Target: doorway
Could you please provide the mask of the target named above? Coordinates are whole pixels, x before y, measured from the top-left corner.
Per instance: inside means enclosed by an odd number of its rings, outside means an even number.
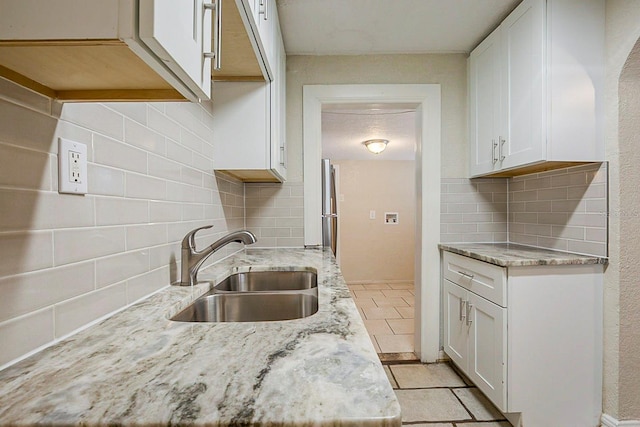
[[[403,104],[416,110],[415,182],[416,217],[415,240],[415,327],[414,339],[416,353],[422,362],[434,362],[438,360],[440,345],[440,286],[439,282],[440,266],[438,245],[440,217],[440,85],[434,84],[417,85],[401,84],[397,85],[312,85],[303,87],[304,206],[305,246],[319,246],[321,242],[321,184],[320,161],[322,154],[321,114],[323,106],[334,104],[363,103],[372,104]]]
[[[335,170],[338,242],[337,261],[375,348],[382,360],[415,360],[414,332],[415,294],[414,286],[415,258],[415,173],[416,109],[409,106],[392,104],[329,104],[322,107],[322,159],[329,159]],[[369,140],[380,145],[368,150],[366,144]]]

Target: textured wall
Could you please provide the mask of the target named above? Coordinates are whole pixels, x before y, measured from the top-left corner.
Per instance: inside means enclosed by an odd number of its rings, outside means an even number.
[[[638,146],[622,142],[619,127],[619,111],[621,107],[619,94],[624,88],[618,86],[622,69],[633,47],[640,37],[640,3],[636,0],[606,0],[606,13],[606,156],[609,163],[609,264],[605,273],[604,314],[604,385],[603,394],[604,412],[618,419],[631,419],[640,420],[640,371],[637,366],[629,367],[626,361],[633,359],[632,355],[637,354],[640,342],[636,334],[633,338],[633,330],[638,330],[637,325],[626,328],[622,325],[621,300],[626,307],[635,306],[635,311],[640,304],[640,297],[637,292],[637,281],[631,288],[626,285],[625,270],[640,264],[637,252],[626,253],[621,242],[623,231],[621,224],[627,215],[632,214],[634,210],[624,211],[627,202],[635,200],[637,187],[629,193],[623,192],[623,181],[634,178],[631,171],[637,164],[630,169],[623,160],[638,150]],[[637,100],[631,104],[635,109],[639,105]],[[637,176],[635,181],[628,181],[637,185]],[[637,228],[632,235],[637,237]],[[640,211],[636,201],[636,211]]]
[[[244,184],[212,174],[211,115],[205,108],[192,103],[155,103],[67,104],[63,106],[0,79],[0,294],[0,365],[63,336],[92,321],[129,304],[167,285],[178,277],[179,242],[188,230],[207,224],[215,224],[213,231],[202,233],[204,240],[211,241],[225,231],[244,227]],[[89,194],[85,196],[57,194],[57,137],[73,139],[88,145]],[[220,256],[238,249],[237,245],[221,252]]]
[[[290,181],[302,181],[303,174],[302,161],[302,85],[326,84],[441,84],[442,96],[442,176],[448,178],[467,177],[467,89],[466,54],[434,54],[432,55],[378,55],[356,56],[287,56],[287,116],[288,176]]]
[[[415,273],[414,267],[415,249],[415,216],[416,210],[415,187],[415,161],[394,161],[372,160],[366,161],[336,160],[332,162],[339,167],[339,190],[338,202],[340,246],[340,267],[347,283],[403,281],[413,281]],[[399,221],[396,225],[385,224],[384,219],[385,212],[397,212]],[[376,211],[376,219],[370,219],[370,210]]]

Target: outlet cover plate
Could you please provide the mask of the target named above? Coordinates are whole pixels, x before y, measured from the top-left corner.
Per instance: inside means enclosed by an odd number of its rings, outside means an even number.
[[[58,192],[70,194],[86,194],[88,190],[87,161],[87,147],[85,144],[63,138],[59,138],[58,153]]]

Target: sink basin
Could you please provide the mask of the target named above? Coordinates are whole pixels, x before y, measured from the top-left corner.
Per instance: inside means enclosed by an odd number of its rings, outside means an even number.
[[[197,299],[189,306],[171,318],[171,320],[189,322],[242,322],[275,321],[298,319],[310,316],[318,311],[318,296],[308,293],[271,293],[263,292],[261,293],[240,293],[206,294]]]
[[[315,269],[307,269],[302,268],[294,270],[276,270],[239,272],[231,275],[214,287],[214,292],[254,292],[303,290],[317,288],[317,274]]]

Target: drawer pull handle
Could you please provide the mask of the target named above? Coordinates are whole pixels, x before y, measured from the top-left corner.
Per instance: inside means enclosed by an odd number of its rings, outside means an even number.
[[[459,270],[457,272],[462,275],[471,279],[472,281],[474,277],[474,274],[470,274]]]
[[[466,323],[468,326],[471,325],[472,321],[471,315],[471,311],[473,307],[474,306],[467,301],[466,304]]]
[[[460,298],[459,305],[459,320],[464,322],[466,314],[465,313],[465,304],[468,302]]]

